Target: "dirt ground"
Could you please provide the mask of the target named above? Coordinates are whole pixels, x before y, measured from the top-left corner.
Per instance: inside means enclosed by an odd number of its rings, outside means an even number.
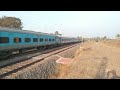
[[[74,58],[73,62],[67,65],[65,65],[62,67],[61,68],[61,72],[58,78],[61,79],[116,79],[120,78],[120,40],[110,40],[106,41],[101,41],[97,42],[93,41],[85,42],[77,51]]]

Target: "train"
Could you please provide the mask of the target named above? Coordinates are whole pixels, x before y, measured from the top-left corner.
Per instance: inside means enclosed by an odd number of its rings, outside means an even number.
[[[77,38],[69,37],[65,37],[58,35],[51,34],[47,33],[37,32],[29,30],[12,29],[10,28],[0,28],[0,58],[3,58],[8,56],[16,52],[21,53],[27,50],[34,49],[40,49],[51,46],[53,47],[55,46],[59,46],[67,44],[80,42],[81,41]]]

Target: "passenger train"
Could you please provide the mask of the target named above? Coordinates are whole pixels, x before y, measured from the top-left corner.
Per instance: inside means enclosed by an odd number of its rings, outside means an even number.
[[[38,32],[26,30],[11,29],[7,28],[0,28],[0,58],[2,58],[14,53],[15,52],[19,52],[19,53],[29,49],[34,49],[32,48],[40,49],[50,46],[58,46],[71,43],[76,43],[81,41],[76,38],[69,37],[65,37],[57,35],[45,33]]]

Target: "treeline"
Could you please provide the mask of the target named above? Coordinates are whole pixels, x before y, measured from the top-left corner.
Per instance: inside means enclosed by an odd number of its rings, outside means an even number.
[[[106,40],[110,40],[112,39],[107,37],[107,36],[102,37],[96,36],[98,37],[90,38],[83,38],[83,40],[88,41],[94,40],[97,41]],[[118,34],[114,37],[117,37],[113,39],[120,39],[120,34]]]
[[[117,34],[116,37],[118,39],[120,39],[120,34]]]
[[[111,39],[106,36],[102,37],[96,36],[98,37],[88,38],[83,38],[83,41],[96,41],[97,42],[103,40],[107,40]]]

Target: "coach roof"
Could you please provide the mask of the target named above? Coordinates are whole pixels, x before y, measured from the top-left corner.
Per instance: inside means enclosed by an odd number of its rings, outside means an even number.
[[[12,28],[14,29],[10,28],[1,28],[0,26],[0,32],[3,31],[9,32],[13,32],[24,33],[31,34],[44,35],[48,35],[57,36],[57,35],[45,33],[32,31],[28,30],[24,30],[16,29]]]

